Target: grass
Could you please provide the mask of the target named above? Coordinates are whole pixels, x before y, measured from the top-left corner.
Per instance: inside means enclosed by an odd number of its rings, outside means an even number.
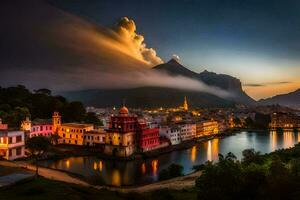
[[[113,192],[108,190],[99,190],[91,188],[83,187],[77,185],[56,181],[51,180],[40,177],[29,180],[25,180],[19,182],[14,185],[4,188],[0,188],[0,194],[1,199],[14,200],[61,200],[59,199],[68,200],[93,200],[97,199],[106,200],[133,200],[138,199],[149,200],[153,199],[158,200],[177,200],[196,199],[196,192],[194,189],[177,191],[173,190],[160,190],[149,193],[141,194],[132,193],[126,194],[122,194],[117,192]]]

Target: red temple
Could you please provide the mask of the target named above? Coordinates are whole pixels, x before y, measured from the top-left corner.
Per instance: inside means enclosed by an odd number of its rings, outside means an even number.
[[[152,150],[156,148],[160,145],[159,133],[159,129],[157,128],[148,128],[144,120],[140,120],[139,123],[139,135],[138,133],[139,141],[139,147],[143,152],[146,151]]]

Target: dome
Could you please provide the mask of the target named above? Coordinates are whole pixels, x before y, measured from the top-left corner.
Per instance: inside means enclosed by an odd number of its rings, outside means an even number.
[[[124,106],[120,108],[119,113],[120,114],[128,114],[129,112],[127,108],[127,107]]]

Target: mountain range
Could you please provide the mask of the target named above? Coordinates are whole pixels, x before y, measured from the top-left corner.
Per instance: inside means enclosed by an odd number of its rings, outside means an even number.
[[[290,107],[299,108],[300,106],[300,89],[299,89],[295,91],[290,93],[285,94],[277,95],[273,97],[259,100],[258,103],[262,105],[270,105],[277,104]]]
[[[65,92],[63,95],[70,99],[82,101],[86,105],[99,107],[118,106],[122,103],[122,99],[126,99],[126,105],[130,107],[141,108],[173,107],[180,106],[183,102],[184,96],[187,96],[190,107],[231,107],[237,104],[254,104],[255,100],[248,96],[242,89],[242,85],[240,80],[231,76],[223,74],[218,74],[206,71],[199,73],[192,71],[182,65],[173,58],[169,62],[158,65],[152,68],[151,70],[155,70],[159,72],[166,73],[172,76],[183,76],[201,81],[208,85],[220,88],[234,95],[230,98],[224,98],[208,93],[188,90],[157,87],[142,87],[127,89],[99,89],[75,91]]]

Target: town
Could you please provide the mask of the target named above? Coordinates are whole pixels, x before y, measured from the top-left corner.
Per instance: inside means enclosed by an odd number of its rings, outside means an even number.
[[[36,119],[32,120],[27,117],[22,122],[19,130],[11,130],[8,125],[4,123],[0,119],[0,157],[9,160],[13,160],[22,158],[26,156],[25,142],[29,138],[40,136],[48,138],[52,144],[89,147],[100,150],[97,153],[109,156],[113,158],[123,158],[130,157],[135,154],[144,153],[155,151],[162,154],[167,147],[191,143],[232,133],[235,130],[253,128],[256,120],[260,120],[256,128],[275,130],[276,131],[285,130],[298,131],[300,127],[300,119],[299,112],[291,112],[291,110],[278,106],[260,107],[261,113],[257,113],[257,110],[246,108],[204,110],[206,109],[189,109],[188,98],[184,97],[182,106],[175,108],[163,108],[148,110],[134,109],[130,112],[124,103],[119,109],[114,108],[102,108],[86,107],[87,112],[92,112],[96,114],[102,122],[102,126],[86,123],[63,123],[63,120],[59,112],[53,112],[52,119]],[[266,121],[266,126],[262,123]]]

